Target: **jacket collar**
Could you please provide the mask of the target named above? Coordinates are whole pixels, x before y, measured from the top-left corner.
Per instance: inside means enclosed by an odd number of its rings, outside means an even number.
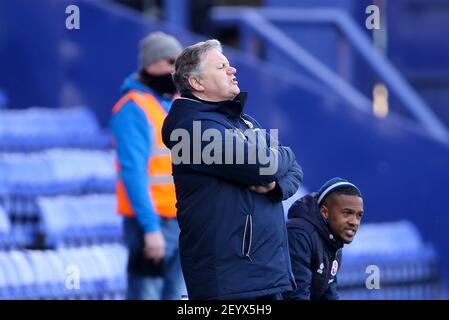
[[[247,92],[242,92],[237,95],[233,100],[229,100],[217,102],[206,101],[197,97],[190,92],[192,91],[182,91],[181,98],[195,101],[201,103],[193,107],[199,111],[206,112],[217,112],[229,117],[240,117],[243,112],[244,107],[247,97]]]

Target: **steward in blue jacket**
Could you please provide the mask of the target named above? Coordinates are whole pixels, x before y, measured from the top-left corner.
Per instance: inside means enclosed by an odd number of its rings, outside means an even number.
[[[281,201],[290,197],[296,192],[302,180],[302,170],[295,160],[295,156],[290,148],[281,146],[275,150],[268,147],[271,137],[266,136],[267,141],[256,143],[249,133],[260,132],[260,126],[255,120],[243,113],[245,94],[240,94],[228,100],[211,98],[207,101],[197,97],[204,94],[202,88],[229,87],[236,92],[235,70],[221,53],[221,47],[217,40],[210,40],[184,49],[176,63],[175,81],[182,92],[182,97],[175,100],[162,128],[163,141],[172,152],[173,172],[177,201],[177,216],[181,231],[180,238],[180,251],[182,268],[187,287],[189,299],[253,299],[278,296],[292,288],[294,281],[289,258],[287,233]],[[247,160],[258,152],[269,154],[277,153],[277,171],[261,175],[261,169],[267,166],[256,157],[253,162]],[[242,147],[243,162],[236,161],[237,147],[228,145],[226,129],[234,130],[233,142],[239,142]],[[190,79],[188,74],[195,74],[192,70],[204,70],[191,90],[177,78]],[[270,184],[276,185],[273,190],[259,194],[256,190]],[[216,162],[209,162],[203,155],[211,151],[212,147]],[[185,138],[191,148],[179,149],[179,143]],[[194,67],[202,63],[202,69]],[[198,136],[203,137],[198,145]],[[229,154],[232,162],[226,161]]]
[[[352,241],[359,227],[363,213],[363,202],[360,191],[352,183],[340,178],[333,178],[324,184],[318,193],[309,194],[296,201],[289,209],[287,225],[291,263],[297,286],[296,290],[282,294],[285,300],[335,300],[340,299],[337,290],[337,273],[341,265],[342,247]]]

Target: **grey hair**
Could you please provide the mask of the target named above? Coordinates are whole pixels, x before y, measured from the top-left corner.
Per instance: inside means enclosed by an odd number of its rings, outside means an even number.
[[[215,49],[222,52],[222,46],[220,42],[216,39],[212,39],[202,42],[200,42],[185,48],[176,60],[175,65],[175,71],[172,76],[176,86],[179,91],[191,90],[192,89],[189,83],[189,78],[192,76],[197,76],[201,74],[202,70],[202,58],[205,53],[210,50]]]

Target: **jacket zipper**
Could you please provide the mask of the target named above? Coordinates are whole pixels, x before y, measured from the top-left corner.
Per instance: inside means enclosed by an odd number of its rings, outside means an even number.
[[[252,262],[252,260],[250,256],[252,240],[252,216],[249,214],[247,214],[246,217],[243,239],[242,244],[242,255],[246,257]],[[249,238],[248,244],[247,246],[247,250],[245,250],[245,245],[247,242],[247,237]],[[248,235],[247,236],[247,231],[248,231]]]

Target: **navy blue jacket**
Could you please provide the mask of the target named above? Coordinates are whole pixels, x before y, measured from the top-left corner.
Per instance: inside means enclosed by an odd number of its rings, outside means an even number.
[[[288,241],[281,201],[288,198],[296,192],[302,180],[302,170],[296,162],[294,153],[287,147],[279,147],[278,170],[270,175],[261,175],[259,170],[265,166],[258,159],[253,163],[248,161],[248,156],[255,152],[272,152],[261,143],[258,147],[253,141],[237,133],[234,137],[244,144],[244,152],[245,158],[242,164],[225,164],[225,144],[214,138],[212,143],[216,148],[213,154],[223,158],[222,164],[205,164],[202,158],[199,163],[192,163],[194,150],[191,145],[190,163],[173,164],[173,175],[176,189],[177,203],[177,216],[181,231],[180,236],[180,251],[182,268],[188,291],[189,299],[244,299],[280,293],[292,289],[294,282],[288,251]],[[176,135],[175,129],[183,129],[193,137],[193,121],[201,121],[201,133],[210,128],[216,129],[224,136],[225,129],[253,129],[260,128],[256,121],[243,113],[243,108],[245,95],[240,95],[232,101],[213,103],[200,100],[189,93],[184,93],[182,98],[175,100],[162,128],[164,144],[174,152],[178,140],[170,141],[170,134]],[[276,188],[264,195],[249,190],[248,185],[265,184],[276,180]],[[212,142],[206,141],[201,146],[201,150],[206,151],[206,146]],[[237,149],[233,148],[234,162]]]
[[[322,215],[318,206],[316,194],[309,194],[298,200],[289,208],[287,225],[291,263],[297,286],[296,290],[283,294],[285,300],[338,300],[337,285],[337,279],[336,275],[341,263],[341,256],[343,243],[331,233],[326,219]]]

